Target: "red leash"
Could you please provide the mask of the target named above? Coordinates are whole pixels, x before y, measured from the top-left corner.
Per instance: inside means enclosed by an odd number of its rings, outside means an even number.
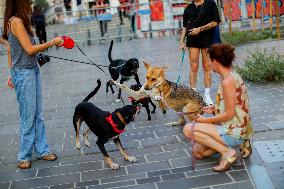
[[[192,122],[192,127],[191,138],[190,142],[191,146],[191,153],[192,157],[191,159],[192,163],[191,161],[192,165],[192,171],[196,171],[195,170],[196,159],[193,153],[194,149],[195,142],[194,139],[194,129],[196,121],[196,120],[199,116],[197,115]]]

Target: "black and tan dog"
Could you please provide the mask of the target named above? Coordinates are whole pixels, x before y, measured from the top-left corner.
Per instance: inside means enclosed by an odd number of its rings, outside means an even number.
[[[151,113],[155,113],[156,107],[156,106],[152,101],[150,97],[146,97],[138,99],[136,99],[132,97],[127,97],[130,98],[132,105],[137,105],[141,104],[141,106],[145,108],[147,113],[148,119],[149,122],[151,119]],[[135,91],[139,91],[142,86],[141,84],[134,84],[136,85],[131,85],[130,89],[131,89]],[[150,114],[149,102],[152,105],[153,109]]]
[[[90,134],[91,130],[98,138],[96,143],[101,151],[104,157],[105,163],[113,169],[118,169],[119,165],[113,162],[106,151],[104,144],[108,142],[109,140],[113,140],[122,155],[124,159],[132,163],[137,161],[136,157],[131,157],[127,155],[122,146],[119,136],[124,130],[126,125],[133,121],[135,117],[140,111],[140,107],[131,105],[127,105],[121,108],[117,109],[113,112],[104,111],[99,108],[92,103],[87,101],[97,93],[101,85],[100,79],[98,82],[98,86],[80,103],[76,106],[75,111],[73,118],[73,122],[76,134],[76,148],[80,149],[79,131],[82,123],[84,120],[88,127],[89,127],[84,134],[85,143],[87,147],[90,147],[90,144],[88,140],[88,135]]]
[[[112,80],[116,81],[117,80],[118,80],[120,76],[120,82],[121,84],[130,79],[133,77],[135,79],[136,83],[141,85],[138,74],[137,74],[139,66],[139,62],[138,59],[134,58],[131,58],[127,60],[125,59],[114,59],[113,61],[111,54],[113,45],[113,41],[112,39],[109,49],[108,56],[110,64],[109,67],[109,72],[111,76]],[[106,85],[106,93],[108,93],[110,87],[112,94],[114,94],[114,90],[113,89],[112,84],[109,80]],[[121,97],[121,91],[119,88],[119,91],[118,96],[116,101],[119,102]]]

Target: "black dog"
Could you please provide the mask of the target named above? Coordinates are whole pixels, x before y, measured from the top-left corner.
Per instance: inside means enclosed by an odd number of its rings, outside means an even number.
[[[75,111],[73,118],[73,122],[76,134],[76,148],[80,150],[79,130],[82,122],[85,121],[89,128],[84,134],[85,143],[87,147],[90,147],[90,144],[88,140],[88,136],[91,131],[98,137],[96,144],[97,144],[103,155],[106,163],[108,165],[113,169],[118,169],[119,165],[112,162],[112,161],[105,149],[104,144],[112,139],[121,153],[124,159],[132,163],[137,161],[136,157],[131,157],[127,155],[122,146],[119,138],[119,134],[123,132],[126,125],[133,121],[135,116],[139,113],[140,108],[139,106],[127,105],[121,108],[117,109],[113,112],[104,111],[97,107],[92,103],[87,101],[97,93],[101,85],[101,81],[97,79],[98,86],[80,103],[76,106]]]
[[[148,121],[152,120],[151,119],[150,111],[149,106],[149,102],[152,105],[153,109],[151,112],[151,113],[155,113],[156,107],[156,106],[152,101],[150,97],[147,97],[136,100],[134,98],[130,97],[129,97],[131,101],[132,105],[137,105],[141,104],[143,108],[144,106],[147,112],[148,117]],[[142,86],[141,84],[134,84],[136,85],[131,85],[131,87],[130,88],[135,91],[139,91]]]
[[[117,59],[113,60],[111,55],[113,44],[113,40],[112,40],[109,48],[108,57],[110,62],[109,69],[110,74],[112,79],[116,81],[117,80],[119,79],[119,76],[121,76],[120,82],[121,84],[133,77],[136,81],[137,84],[141,84],[139,80],[138,74],[137,74],[139,66],[139,62],[138,59],[134,58],[128,59],[130,60],[121,59]],[[106,85],[106,92],[107,94],[110,86],[112,94],[114,94],[114,91],[112,85],[110,81],[108,81]],[[121,89],[119,89],[118,97],[117,98],[117,102],[119,102],[121,97]]]

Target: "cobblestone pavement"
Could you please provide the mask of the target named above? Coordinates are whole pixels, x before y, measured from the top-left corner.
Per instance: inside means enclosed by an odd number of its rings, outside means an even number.
[[[54,162],[33,161],[31,170],[21,171],[16,168],[18,145],[18,106],[14,92],[5,86],[6,79],[8,75],[5,55],[0,66],[2,72],[0,83],[0,188],[94,188],[98,189],[103,188],[163,189],[170,188],[182,189],[191,188],[213,189],[226,188],[284,188],[283,174],[284,160],[283,152],[284,104],[283,96],[284,84],[266,85],[256,85],[248,83],[249,93],[253,119],[255,127],[254,152],[252,157],[247,161],[240,160],[226,173],[214,173],[210,168],[219,160],[215,157],[197,161],[196,172],[191,172],[191,155],[189,143],[182,135],[182,127],[166,127],[166,123],[177,118],[173,111],[169,111],[165,116],[159,111],[152,115],[152,121],[146,121],[146,114],[144,110],[136,120],[127,127],[127,131],[121,137],[124,146],[129,154],[137,157],[140,161],[132,164],[124,161],[112,142],[106,145],[111,156],[121,167],[116,171],[111,170],[103,163],[101,154],[95,144],[96,136],[90,135],[91,145],[90,149],[84,148],[80,151],[75,149],[74,129],[72,123],[74,108],[96,85],[96,79],[101,78],[104,85],[107,78],[96,67],[77,63],[54,60],[42,68],[42,78],[44,102],[44,111],[48,142],[52,151],[58,155],[59,159]],[[169,80],[176,80],[182,53],[178,52],[176,37],[164,38],[137,40],[114,44],[113,58],[123,58],[138,57],[141,63],[139,71],[143,83],[145,79],[145,69],[141,60],[145,60],[155,65],[169,65],[167,76]],[[109,42],[98,46],[82,47],[95,63],[108,65],[107,52]],[[105,110],[112,110],[123,105],[115,102],[115,96],[105,94],[105,85],[91,101]],[[48,52],[53,55],[80,60],[86,60],[78,50],[53,49]],[[247,55],[246,50],[255,48],[257,44],[237,47],[237,59],[238,65]],[[283,54],[284,41],[262,42],[261,46],[269,48],[274,46]],[[188,66],[186,62],[182,74],[182,80],[187,86]],[[218,79],[215,75],[213,79],[212,96],[216,94]],[[202,76],[200,71],[198,82],[198,91],[203,93]],[[123,96],[126,102],[126,95]]]

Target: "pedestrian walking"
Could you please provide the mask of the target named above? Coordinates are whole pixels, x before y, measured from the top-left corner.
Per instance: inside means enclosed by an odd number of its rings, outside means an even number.
[[[97,18],[100,14],[101,15],[108,13],[109,1],[107,0],[96,0],[94,7]],[[109,36],[107,34],[107,23],[108,21],[103,19],[101,20],[99,20],[100,25],[101,37],[105,37]]]
[[[40,44],[46,43],[47,41],[46,29],[45,16],[41,7],[37,5],[36,4],[33,8],[32,19],[32,25],[34,25],[36,32],[36,34],[39,40]]]

